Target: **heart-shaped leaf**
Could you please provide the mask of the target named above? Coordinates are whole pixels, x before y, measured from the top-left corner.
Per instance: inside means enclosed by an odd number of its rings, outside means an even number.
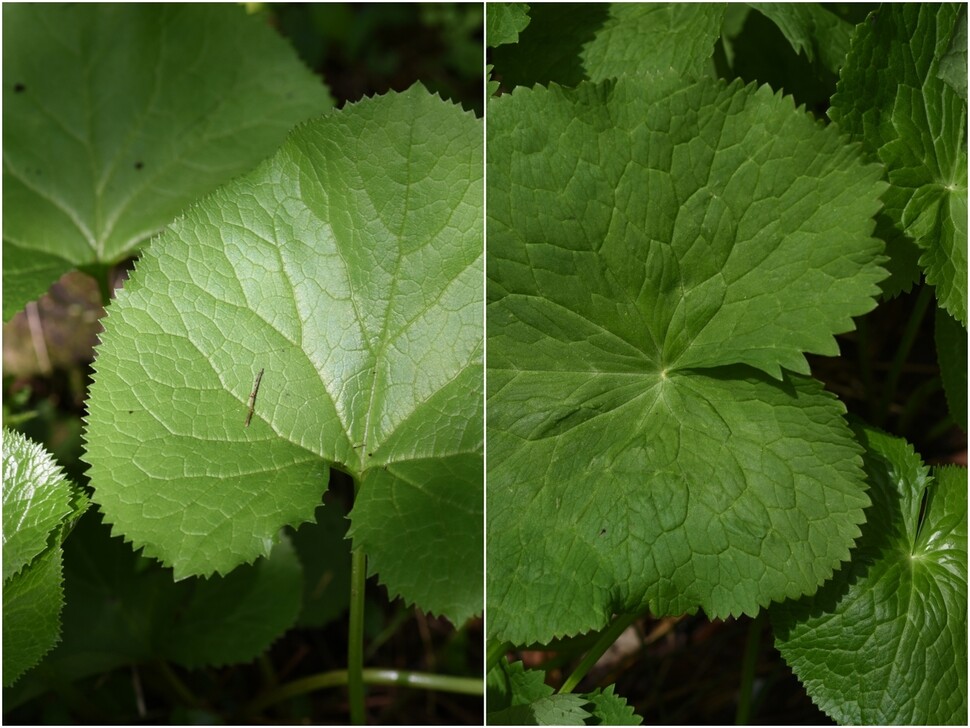
[[[363,548],[390,591],[459,622],[481,608],[482,122],[417,86],[404,93],[368,99],[298,128],[273,158],[187,211],[153,244],[108,315],[90,400],[87,457],[96,499],[114,530],[174,568],[176,577],[225,571],[267,553],[280,527],[309,520],[327,486],[330,465],[352,475],[360,488],[352,517],[354,548]]]

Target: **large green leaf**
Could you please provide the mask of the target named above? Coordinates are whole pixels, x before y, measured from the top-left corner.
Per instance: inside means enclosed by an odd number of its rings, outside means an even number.
[[[326,89],[298,60],[287,44],[257,18],[247,16],[243,8],[213,4],[64,4],[11,4],[3,7],[3,197],[4,279],[25,276],[34,283],[20,295],[35,296],[67,269],[80,265],[113,263],[133,253],[190,202],[251,167],[274,151],[294,124],[324,111],[331,104]],[[61,261],[62,270],[50,272],[47,284],[29,273],[36,267],[36,255]],[[24,304],[24,300],[10,301],[5,287],[4,318]]]
[[[932,477],[907,442],[867,427],[856,430],[866,448],[865,469],[871,485],[872,506],[850,563],[812,597],[774,607],[771,614],[776,628],[776,644],[817,705],[842,724],[967,724],[967,470],[951,466],[934,470]]]
[[[701,75],[711,57],[720,28],[723,6],[715,4],[648,3],[541,3],[530,6],[531,22],[521,34],[518,43],[497,48],[494,52],[495,68],[508,88],[553,82],[573,86],[583,80],[602,80],[617,76],[672,69],[687,75]]]
[[[581,85],[578,89],[520,89],[489,106],[488,409],[488,622],[491,635],[523,644],[603,626],[612,614],[648,607],[658,615],[702,608],[712,617],[755,612],[770,601],[812,592],[848,554],[867,504],[858,448],[842,419],[843,406],[811,379],[782,371],[808,372],[803,352],[837,354],[833,333],[851,329],[851,317],[871,310],[884,271],[877,266],[882,243],[870,237],[880,192],[879,167],[860,163],[858,150],[769,90],[707,81],[685,86],[670,79]]]
[[[892,243],[903,248],[909,238],[923,251],[918,261],[928,281],[936,287],[939,304],[966,327],[967,316],[967,101],[940,76],[942,59],[948,54],[961,6],[957,4],[888,4],[858,26],[829,115],[843,130],[859,140],[886,165],[890,186],[883,197],[886,213],[904,239]]]
[[[404,93],[369,99],[298,128],[273,158],[190,209],[153,244],[108,315],[89,405],[88,458],[95,499],[116,531],[173,567],[177,577],[226,571],[267,553],[281,526],[309,520],[327,486],[329,467],[336,466],[354,477],[360,489],[352,516],[352,536],[390,590],[458,622],[481,608],[482,290],[482,128],[478,120],[416,86]]]

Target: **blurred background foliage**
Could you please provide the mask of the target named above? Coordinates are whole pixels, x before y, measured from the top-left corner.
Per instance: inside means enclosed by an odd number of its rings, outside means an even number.
[[[265,13],[268,21],[290,40],[307,66],[321,74],[339,105],[391,90],[403,91],[419,79],[430,91],[457,102],[480,117],[483,113],[483,5],[471,3],[396,3],[358,4],[248,3],[249,12]]]

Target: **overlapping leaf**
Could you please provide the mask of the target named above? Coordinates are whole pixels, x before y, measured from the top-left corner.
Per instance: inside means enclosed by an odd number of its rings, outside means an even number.
[[[847,557],[867,505],[859,451],[842,419],[843,407],[811,379],[788,372],[808,372],[803,352],[838,353],[832,334],[852,328],[851,317],[871,310],[884,271],[878,266],[881,244],[870,237],[880,192],[879,167],[861,164],[858,151],[768,90],[705,81],[685,86],[669,78],[516,92],[489,105],[489,368],[488,563],[489,623],[492,636],[521,643],[602,627],[612,613],[648,606],[656,613],[677,613],[702,606],[711,617],[754,612],[771,601],[811,592]]]
[[[185,205],[251,167],[274,151],[292,126],[325,110],[331,104],[325,88],[296,58],[284,41],[241,8],[208,4],[135,4],[65,5],[45,4],[7,5],[3,9],[4,278],[25,279],[14,300],[4,291],[4,319],[67,270],[78,265],[113,263],[133,252],[170,221]],[[36,253],[46,260],[45,270],[37,272]]]
[[[750,5],[769,18],[776,24],[797,52],[804,53],[809,61],[819,60],[828,69],[837,74],[845,60],[852,32],[852,26],[818,3],[807,2],[786,4],[778,3],[750,3]]]
[[[554,693],[553,688],[544,684],[544,673],[537,670],[527,670],[520,662],[510,663],[503,659],[490,670],[487,679],[487,724],[495,725],[640,725],[642,720],[621,696],[616,695],[612,685],[605,689],[598,689],[586,694],[570,694]]]
[[[572,86],[583,80],[602,80],[618,76],[672,69],[686,75],[701,75],[711,57],[720,27],[724,7],[716,4],[645,3],[626,3],[546,4],[541,3],[530,6],[530,23],[522,33],[517,44],[499,47],[494,53],[495,67],[506,87],[553,82]]]
[[[488,3],[486,7],[486,41],[489,47],[496,47],[500,45],[517,42],[519,35],[529,23],[529,8],[527,3]]]
[[[967,724],[967,474],[964,468],[950,467],[933,470],[932,477],[908,443],[870,428],[857,429],[866,448],[865,463],[873,503],[850,563],[813,596],[772,608],[778,647],[816,704],[841,724]]]
[[[174,568],[176,577],[222,572],[267,553],[280,527],[309,520],[325,489],[330,465],[350,473],[359,484],[352,536],[391,591],[458,622],[481,607],[481,315],[482,197],[481,122],[417,86],[407,92],[364,101],[299,128],[272,159],[189,210],[151,248],[108,316],[91,395],[87,457],[96,497],[113,529]],[[435,560],[439,570],[429,579],[424,557]]]
[[[17,432],[3,429],[3,484],[3,685],[10,686],[27,670],[32,667],[56,644],[60,634],[60,614],[63,601],[61,570],[61,539],[88,505],[86,497],[69,483],[49,453]]]
[[[886,214],[895,226],[895,235],[886,234],[893,255],[914,241],[922,251],[918,262],[928,281],[936,287],[939,304],[966,327],[967,321],[967,100],[941,76],[941,62],[953,53],[952,42],[960,37],[955,31],[960,4],[888,4],[857,27],[830,114],[843,130],[857,138],[886,165],[890,186],[883,198]],[[943,73],[956,84],[953,73]],[[918,277],[918,272],[911,271],[908,278]],[[908,282],[895,287],[908,288]]]
[[[303,586],[300,565],[286,538],[274,547],[271,557],[237,569],[227,577],[191,578],[174,583],[171,571],[142,558],[119,538],[113,538],[94,513],[82,519],[65,544],[63,564],[64,586],[63,639],[35,670],[30,671],[5,698],[15,705],[37,694],[94,674],[107,672],[120,666],[168,659],[188,667],[252,661],[294,624]]]

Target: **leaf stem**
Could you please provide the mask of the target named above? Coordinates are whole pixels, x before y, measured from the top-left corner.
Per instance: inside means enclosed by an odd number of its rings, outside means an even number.
[[[167,661],[163,660],[158,660],[155,664],[156,668],[184,705],[194,708],[200,707],[202,703],[192,692],[178,676]]]
[[[933,296],[932,287],[924,284],[921,288],[896,350],[883,391],[875,422],[876,426],[882,426],[885,422],[891,404],[894,398],[902,370],[910,352],[929,304]]]
[[[466,678],[392,669],[376,668],[367,668],[360,671],[363,682],[372,685],[400,685],[414,688],[480,696],[484,693],[483,682],[480,678]],[[270,706],[294,697],[327,688],[349,685],[350,670],[334,670],[303,678],[286,684],[264,694],[247,706],[246,714],[255,714]]]
[[[571,693],[587,673],[618,638],[640,615],[636,614],[624,614],[618,616],[614,622],[602,633],[596,642],[583,658],[581,662],[569,676],[557,692],[561,694]]]
[[[735,722],[736,725],[745,725],[750,722],[754,680],[761,634],[765,620],[766,610],[762,609],[757,616],[750,622],[742,665],[741,678]]]
[[[512,643],[508,642],[503,642],[495,640],[488,640],[486,650],[485,670],[487,671],[497,664],[503,655],[512,649]]]
[[[366,555],[360,547],[352,551],[349,628],[347,683],[351,722],[355,725],[364,725],[366,718],[365,713],[363,667],[364,596],[366,577]]]

